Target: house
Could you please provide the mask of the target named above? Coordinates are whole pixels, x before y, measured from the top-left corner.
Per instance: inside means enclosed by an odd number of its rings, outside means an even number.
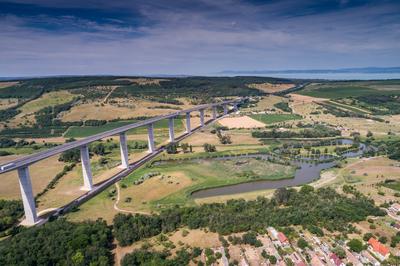
[[[280,242],[282,246],[286,246],[289,245],[289,242],[287,238],[282,232],[278,232],[277,237]]]
[[[339,266],[345,266],[345,265],[342,261],[336,254],[332,253],[330,256],[330,260],[334,265]]]
[[[317,255],[313,255],[315,256],[312,256],[310,264],[313,266],[324,266],[325,264],[321,261]]]
[[[379,261],[372,256],[368,251],[364,250],[361,252],[361,256],[360,259],[363,264],[369,264],[375,266],[379,266],[381,265]]]
[[[270,227],[268,227],[267,230],[269,234],[272,238],[274,240],[278,239],[278,232],[274,229],[276,228]]]
[[[388,248],[382,244],[377,240],[375,238],[371,237],[368,242],[369,246],[368,248],[373,254],[379,258],[379,259],[384,260],[389,257],[390,253]]]
[[[393,226],[395,229],[400,230],[400,224],[399,223],[395,223],[394,225],[393,223]]]
[[[397,214],[399,211],[400,213],[400,204],[398,203],[394,203],[389,207],[389,211],[394,212],[392,213]]]

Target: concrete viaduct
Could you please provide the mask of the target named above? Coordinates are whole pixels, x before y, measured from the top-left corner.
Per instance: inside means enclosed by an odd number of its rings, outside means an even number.
[[[200,116],[200,128],[205,125],[204,112],[207,109],[212,109],[212,122],[218,118],[217,107],[223,107],[223,115],[228,115],[228,106],[231,105],[236,112],[239,104],[243,102],[244,98],[232,100],[209,104],[200,105],[193,108],[153,118],[124,126],[101,133],[82,139],[57,146],[53,148],[12,161],[0,166],[0,174],[15,170],[18,172],[19,182],[25,215],[24,225],[34,225],[39,222],[33,193],[29,171],[29,166],[39,161],[72,149],[80,148],[80,152],[84,185],[82,189],[88,191],[86,195],[83,195],[80,199],[75,201],[75,206],[79,202],[84,202],[88,196],[99,193],[91,193],[101,189],[93,186],[88,144],[112,136],[118,135],[120,140],[121,164],[121,168],[126,169],[125,175],[142,165],[153,158],[163,150],[157,149],[154,140],[154,123],[164,119],[169,119],[169,142],[171,143],[182,139],[192,133],[190,117],[192,112],[199,112]],[[148,130],[148,156],[136,162],[130,166],[128,159],[128,150],[126,133],[128,130],[146,126]],[[174,119],[180,115],[185,115],[186,121],[186,131],[184,135],[176,138],[174,134]],[[106,181],[101,185],[103,189],[122,178],[124,173],[120,173]]]

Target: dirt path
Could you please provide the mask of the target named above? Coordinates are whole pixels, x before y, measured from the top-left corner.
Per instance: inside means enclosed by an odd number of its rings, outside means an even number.
[[[117,199],[113,205],[114,209],[120,212],[128,213],[133,214],[143,214],[147,215],[151,214],[149,212],[137,211],[132,211],[121,209],[118,206],[118,204],[120,200],[120,189],[118,181],[117,183],[115,183],[116,188],[117,192]]]
[[[103,101],[103,103],[107,103],[108,99],[113,92],[114,92],[117,87],[118,86],[113,86],[111,89],[111,90],[106,96]]]

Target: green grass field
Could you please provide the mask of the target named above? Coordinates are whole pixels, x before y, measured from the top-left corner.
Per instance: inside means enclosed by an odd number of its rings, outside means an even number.
[[[287,121],[292,120],[296,120],[301,119],[303,118],[299,115],[295,114],[253,114],[255,115],[250,115],[250,117],[266,124],[270,124]]]
[[[40,98],[30,101],[23,105],[20,109],[23,113],[32,113],[46,107],[51,106],[62,104],[70,101],[73,100],[76,95],[72,94],[67,91],[55,91],[57,92],[52,92],[43,94]]]
[[[78,138],[87,137],[96,134],[100,133],[120,127],[134,123],[139,121],[135,120],[126,121],[108,122],[107,124],[100,126],[84,126],[80,127],[74,126],[69,128],[64,135],[64,137],[69,138]],[[167,130],[168,126],[168,120],[166,119],[154,123],[154,129],[157,131]],[[147,132],[147,127],[142,127],[134,129],[128,131],[128,134],[142,134]],[[174,126],[176,131],[183,130],[183,125],[180,120],[176,120]]]
[[[182,173],[192,181],[191,185],[180,190],[165,197],[148,203],[152,209],[168,206],[194,204],[194,200],[190,196],[192,192],[202,189],[229,185],[258,180],[276,180],[280,179],[293,178],[295,170],[295,167],[271,163],[266,161],[247,158],[249,159],[237,159],[220,161],[214,160],[206,160],[178,162],[165,162],[161,165],[153,166],[150,168],[144,167],[125,178],[121,182],[127,186],[132,186],[133,182],[138,179],[143,175],[150,172],[159,172],[165,175],[173,175],[178,172]],[[135,195],[130,196],[135,197]]]
[[[396,182],[384,183],[383,186],[384,186],[391,189],[398,191],[400,191],[400,181],[394,181]]]

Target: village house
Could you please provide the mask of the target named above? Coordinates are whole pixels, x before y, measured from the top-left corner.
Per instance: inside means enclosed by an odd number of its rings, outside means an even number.
[[[283,247],[289,246],[289,242],[287,238],[282,232],[278,232],[277,237],[279,241]]]
[[[372,256],[368,251],[364,250],[361,252],[361,256],[360,259],[363,264],[370,264],[374,266],[379,266],[381,265],[379,261]]]
[[[388,258],[390,254],[389,249],[374,238],[371,237],[368,242],[369,246],[368,249],[376,256],[382,261]]]
[[[336,266],[345,266],[345,265],[342,261],[336,254],[332,253],[330,256],[330,261]]]
[[[389,207],[389,211],[390,211],[395,214],[398,214],[396,213],[400,212],[400,204],[398,203],[394,203]]]
[[[314,254],[311,259],[310,264],[313,266],[323,266],[325,265],[319,258],[316,254]]]

